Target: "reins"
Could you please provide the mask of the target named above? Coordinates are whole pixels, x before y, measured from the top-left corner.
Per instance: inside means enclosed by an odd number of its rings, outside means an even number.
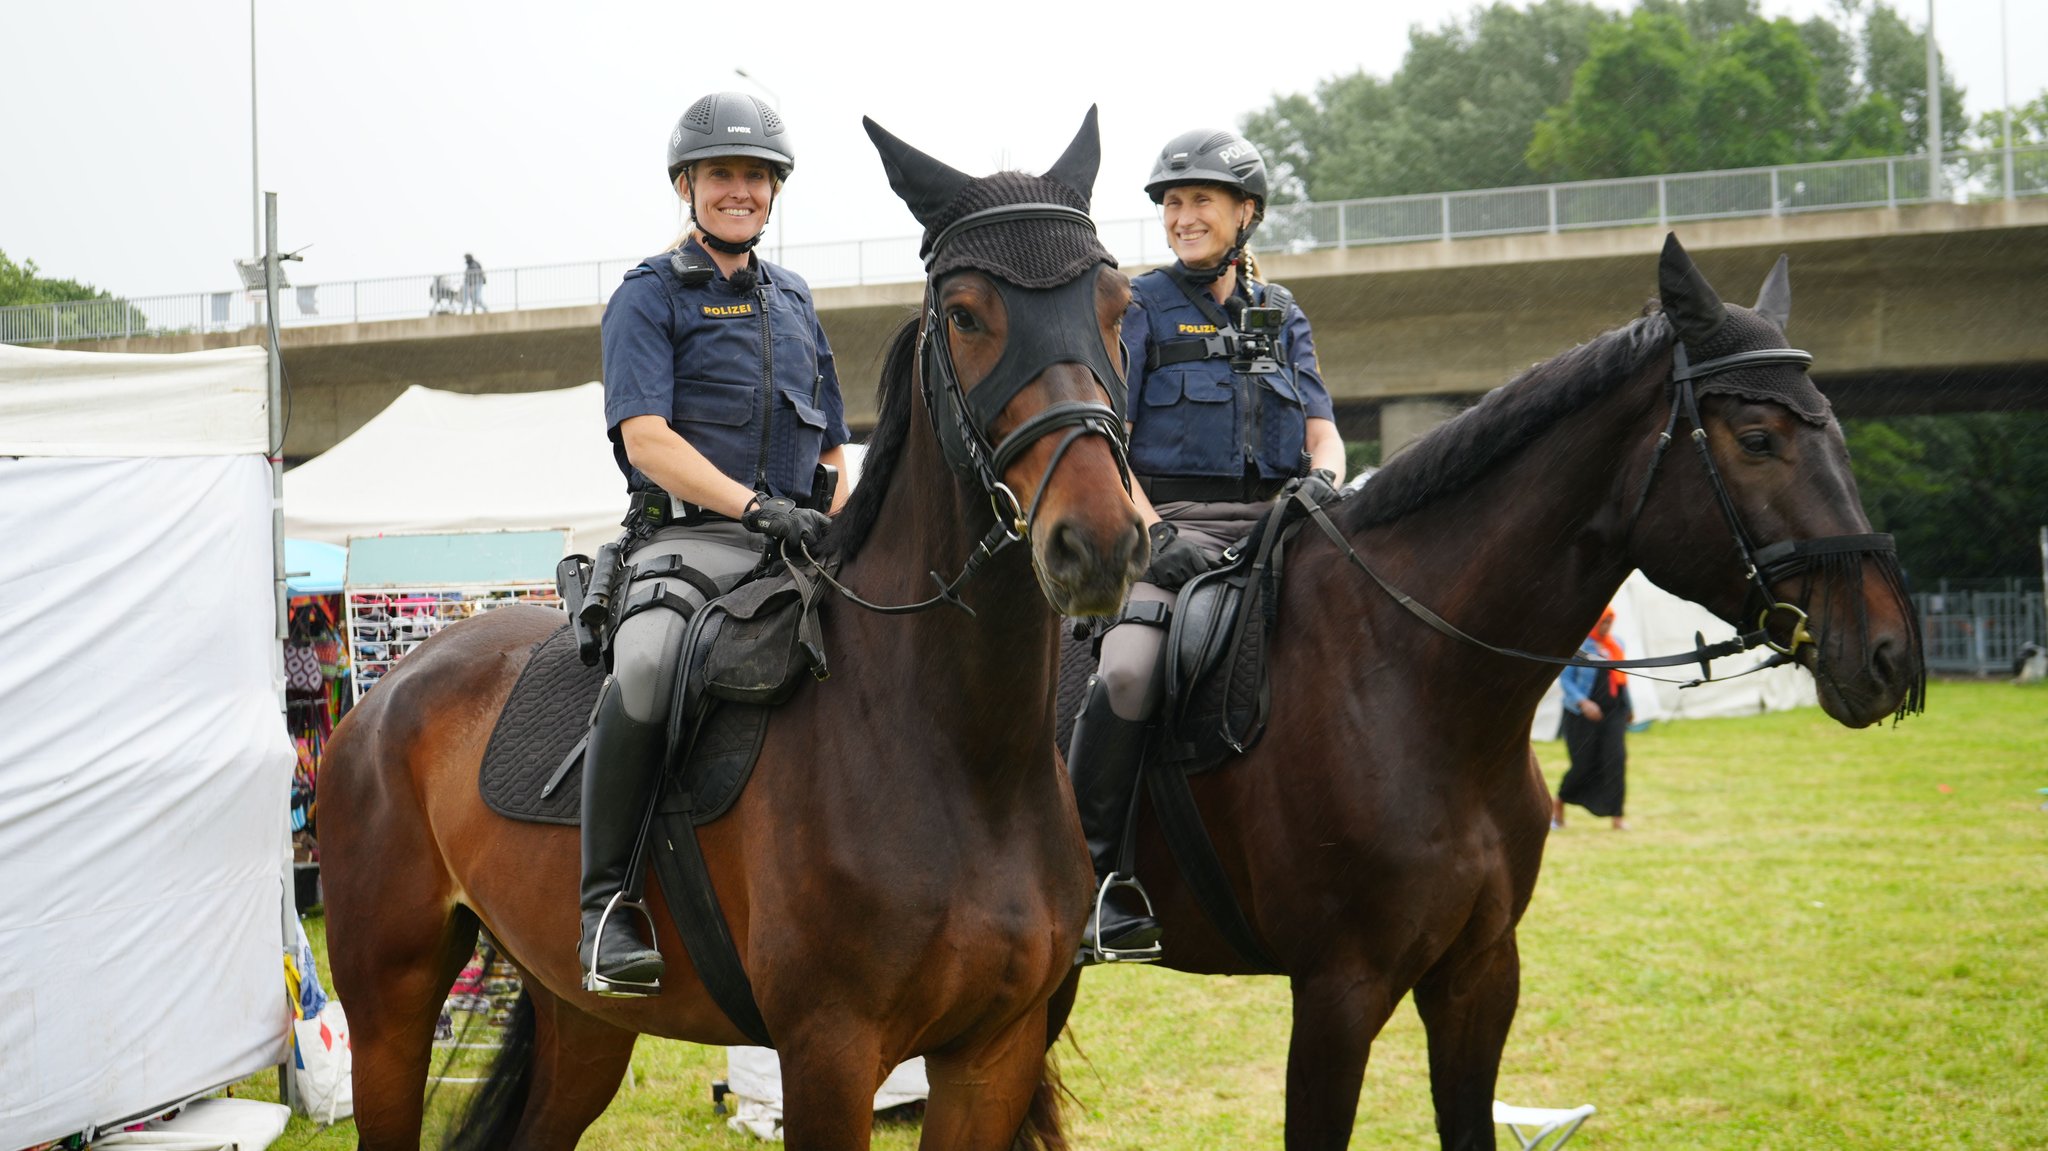
[[[1670,415],[1652,451],[1651,462],[1628,520],[1627,535],[1633,533],[1681,415],[1692,424],[1691,437],[1745,566],[1745,579],[1763,606],[1754,629],[1710,645],[1696,632],[1693,652],[1622,660],[1554,657],[1486,642],[1461,630],[1380,576],[1364,561],[1324,511],[1295,492],[1287,498],[1298,500],[1321,531],[1398,605],[1441,634],[1495,654],[1554,666],[1622,670],[1699,665],[1701,676],[1690,681],[1662,680],[1690,687],[1713,680],[1710,660],[1766,646],[1774,656],[1737,676],[1791,662],[1802,647],[1816,644],[1805,610],[1775,598],[1768,583],[1798,573],[1823,557],[1851,553],[1893,553],[1896,545],[1889,534],[1869,533],[1784,541],[1755,549],[1708,447],[1708,435],[1699,415],[1694,381],[1723,372],[1759,365],[1811,365],[1811,353],[1789,347],[1753,350],[1690,364],[1682,340],[1674,344],[1671,380],[1673,394]],[[1771,634],[1770,625],[1780,614],[1790,620],[1790,631],[1782,644]]]

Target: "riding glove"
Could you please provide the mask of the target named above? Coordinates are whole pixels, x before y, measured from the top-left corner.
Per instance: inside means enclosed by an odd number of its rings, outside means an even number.
[[[1142,579],[1165,590],[1174,590],[1211,568],[1207,556],[1195,545],[1178,537],[1177,527],[1161,520],[1151,525],[1148,531],[1151,553],[1151,563]]]
[[[1299,481],[1299,492],[1307,498],[1312,505],[1319,506],[1327,504],[1338,498],[1339,494],[1335,486],[1335,475],[1327,469],[1318,468],[1311,471]]]
[[[798,507],[791,498],[770,496],[759,495],[742,519],[742,525],[782,543],[808,547],[816,544],[830,526],[830,517],[825,513],[814,509]]]

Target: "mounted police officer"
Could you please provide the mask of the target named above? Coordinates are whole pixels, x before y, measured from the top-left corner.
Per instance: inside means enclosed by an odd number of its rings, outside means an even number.
[[[1135,277],[1122,335],[1129,353],[1129,456],[1139,511],[1148,525],[1152,564],[1131,593],[1123,618],[1103,636],[1100,661],[1072,736],[1068,762],[1101,894],[1099,922],[1091,920],[1083,956],[1091,960],[1156,956],[1160,928],[1134,879],[1118,874],[1118,858],[1132,806],[1149,721],[1161,703],[1157,669],[1167,613],[1177,590],[1251,530],[1283,486],[1298,477],[1318,503],[1331,499],[1345,467],[1343,446],[1318,365],[1309,321],[1284,287],[1261,283],[1246,245],[1264,216],[1268,187],[1265,163],[1255,147],[1232,131],[1194,130],[1175,137],[1160,151],[1144,189],[1158,205],[1177,262]]]
[[[849,440],[833,358],[805,281],[753,252],[795,161],[789,134],[775,110],[745,94],[716,93],[695,101],[676,123],[667,147],[669,181],[690,211],[690,228],[673,249],[646,259],[625,274],[601,321],[606,415],[615,457],[628,482],[627,591],[612,644],[613,676],[600,702],[582,770],[581,962],[587,989],[610,995],[657,994],[663,959],[640,935],[642,911],[625,900],[628,861],[663,760],[674,676],[689,615],[754,567],[767,543],[814,543],[830,522],[816,489],[822,463],[843,469],[842,445]]]

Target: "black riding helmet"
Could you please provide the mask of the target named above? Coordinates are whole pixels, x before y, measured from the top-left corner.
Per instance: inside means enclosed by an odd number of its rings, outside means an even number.
[[[1180,134],[1168,141],[1156,159],[1144,189],[1155,204],[1160,204],[1168,188],[1192,185],[1215,185],[1231,188],[1252,201],[1255,209],[1249,224],[1238,232],[1234,244],[1217,266],[1217,273],[1239,260],[1242,250],[1264,218],[1268,187],[1265,161],[1255,146],[1236,133],[1225,130],[1196,129]]]
[[[700,97],[678,120],[669,138],[667,152],[669,185],[699,161],[723,157],[741,157],[762,160],[771,166],[778,182],[787,180],[794,168],[794,150],[780,114],[759,99],[743,93],[721,92]],[[743,245],[732,245],[706,233],[705,240],[713,247],[736,255],[748,252],[765,232],[767,216],[763,215],[763,231]],[[691,222],[696,225],[694,186],[691,192]]]

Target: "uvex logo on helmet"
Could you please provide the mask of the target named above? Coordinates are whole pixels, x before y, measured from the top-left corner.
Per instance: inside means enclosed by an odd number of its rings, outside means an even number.
[[[752,130],[750,126],[733,124],[726,127],[727,133],[734,133],[751,134]]]

